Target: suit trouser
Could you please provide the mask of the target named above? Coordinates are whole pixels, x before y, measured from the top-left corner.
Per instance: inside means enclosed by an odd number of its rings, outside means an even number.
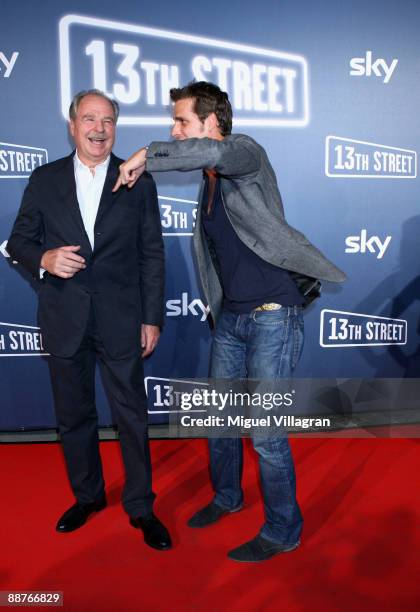
[[[51,355],[49,362],[55,405],[55,410],[71,487],[78,502],[84,504],[96,501],[104,495],[104,483],[98,437],[98,418],[95,403],[95,367],[98,360],[104,385],[118,429],[126,477],[122,498],[124,508],[129,515],[134,517],[143,516],[151,512],[155,496],[151,487],[151,464],[148,435],[147,402],[144,386],[142,361],[139,353],[122,359],[113,359],[107,353],[100,338],[92,309],[88,325],[82,342],[76,353],[67,359]]]

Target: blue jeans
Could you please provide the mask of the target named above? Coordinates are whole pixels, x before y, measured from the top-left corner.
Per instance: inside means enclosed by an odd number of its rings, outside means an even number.
[[[213,340],[210,367],[210,377],[216,379],[238,379],[242,378],[265,379],[290,378],[302,352],[304,336],[302,309],[297,305],[273,311],[253,311],[248,314],[237,315],[228,311],[223,311],[218,322]],[[286,545],[297,543],[302,529],[303,521],[296,497],[295,471],[289,443],[287,437],[269,437],[253,436],[253,444],[259,458],[260,476],[264,500],[265,522],[260,533],[266,539]],[[214,503],[231,511],[242,506],[243,500],[241,482],[243,461],[242,442],[241,438],[209,438],[211,479],[215,492]]]

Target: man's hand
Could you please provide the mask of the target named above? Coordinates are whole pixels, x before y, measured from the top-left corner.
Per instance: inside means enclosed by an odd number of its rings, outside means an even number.
[[[127,185],[130,189],[145,170],[147,148],[144,147],[132,155],[127,161],[120,165],[119,169],[120,171],[118,179],[113,188],[113,192],[117,191],[122,185]]]
[[[155,348],[158,342],[160,334],[160,329],[157,325],[142,324],[141,329],[141,346],[143,350],[142,355],[143,358],[151,354]]]
[[[80,246],[64,246],[57,248],[48,250],[43,255],[40,263],[40,267],[46,270],[51,274],[67,279],[72,277],[81,270],[86,268],[85,259],[77,254],[77,251],[80,250]]]

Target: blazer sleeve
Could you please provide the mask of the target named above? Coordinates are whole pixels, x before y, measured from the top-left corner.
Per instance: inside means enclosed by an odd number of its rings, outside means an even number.
[[[7,250],[11,257],[25,267],[35,278],[39,279],[40,261],[46,249],[44,245],[44,227],[42,214],[39,203],[40,199],[39,176],[38,170],[35,170],[31,176],[23,196],[21,205],[16,219],[14,223],[10,237],[7,244]]]
[[[152,142],[148,148],[146,159],[147,169],[151,171],[168,171],[172,170],[187,171],[205,168],[213,168],[222,175],[234,177],[245,176],[257,172],[261,164],[261,150],[255,141],[244,135],[235,135],[235,137],[227,137],[222,141],[206,138],[191,138],[181,141],[159,142]]]
[[[139,270],[142,307],[142,323],[163,327],[164,318],[165,259],[160,216],[156,186],[151,174],[145,173],[137,182],[132,191],[136,190],[136,195],[139,199],[140,213],[140,219],[138,236]]]

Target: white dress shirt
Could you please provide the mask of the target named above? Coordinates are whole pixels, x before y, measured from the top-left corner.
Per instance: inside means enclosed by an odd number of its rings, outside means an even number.
[[[81,162],[76,151],[73,159],[78,203],[85,229],[89,239],[93,251],[94,248],[94,227],[106,176],[110,160],[110,156],[103,162],[95,166],[93,175],[89,167]]]
[[[110,155],[104,162],[94,167],[95,173],[93,175],[89,167],[82,163],[76,152],[73,159],[76,185],[77,197],[82,218],[92,249],[94,249],[94,227],[104,184],[110,160]],[[39,273],[42,280],[46,270],[41,267]]]

